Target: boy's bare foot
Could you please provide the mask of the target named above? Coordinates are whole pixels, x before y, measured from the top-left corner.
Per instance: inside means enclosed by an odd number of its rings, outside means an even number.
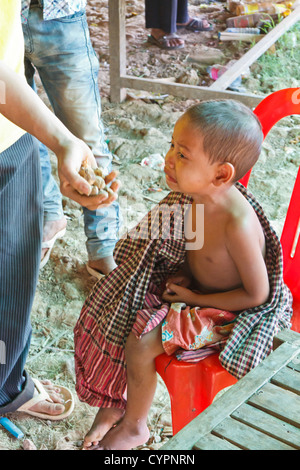
[[[97,446],[95,450],[129,450],[139,446],[147,442],[149,438],[149,431],[146,422],[142,422],[130,423],[124,418],[118,425],[110,430],[101,441]]]
[[[115,408],[100,408],[96,416],[93,424],[90,430],[87,434],[84,440],[83,449],[90,449],[94,447],[92,446],[97,446],[109,430],[121,419],[124,414],[124,410]]]
[[[59,389],[55,388],[50,381],[46,380],[41,382],[49,395],[53,403],[45,400],[39,402],[30,408],[31,411],[48,414],[54,416],[62,414],[65,410],[65,406],[63,405],[64,401],[59,393]]]

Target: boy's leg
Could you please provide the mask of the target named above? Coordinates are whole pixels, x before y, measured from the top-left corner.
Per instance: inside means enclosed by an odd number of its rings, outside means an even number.
[[[149,431],[147,425],[147,418],[152,403],[156,388],[157,380],[157,375],[155,367],[155,359],[159,354],[163,353],[161,334],[161,324],[149,333],[138,339],[131,332],[127,340],[125,350],[127,366],[127,401],[126,410],[124,416],[118,425],[110,430],[100,442],[97,448],[102,449],[128,450],[143,444],[149,439]]]

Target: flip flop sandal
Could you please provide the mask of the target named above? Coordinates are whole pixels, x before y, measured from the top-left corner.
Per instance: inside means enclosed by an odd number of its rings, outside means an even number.
[[[157,39],[153,35],[149,35],[148,38],[148,42],[162,49],[167,50],[173,50],[180,49],[184,47],[184,44],[180,44],[176,46],[172,46],[168,45],[168,41],[172,39],[180,39],[179,36],[175,35],[165,35]]]
[[[98,280],[106,276],[102,273],[94,269],[88,265],[88,262],[86,265],[86,268],[89,274],[94,277],[98,279]]]
[[[213,29],[213,25],[211,25],[208,27],[204,27],[203,24],[203,20],[199,19],[193,19],[186,25],[177,25],[177,29],[180,30],[184,29],[188,31],[197,32],[203,32],[212,31]]]
[[[47,248],[48,250],[43,258],[40,263],[40,269],[44,267],[47,263],[50,257],[51,252],[56,240],[59,239],[63,238],[66,232],[66,229],[63,229],[55,234],[55,235],[51,240],[42,242],[42,249],[46,249]]]
[[[45,413],[32,411],[30,409],[36,404],[42,401],[46,401],[53,402],[48,393],[41,382],[37,379],[33,379],[35,386],[35,393],[32,399],[27,402],[15,411],[25,413],[38,418],[47,420],[56,421],[62,420],[68,417],[72,412],[74,408],[74,398],[71,391],[65,387],[61,386],[54,385],[54,387],[58,388],[59,392],[62,396],[64,401],[63,405],[65,406],[64,412],[59,415],[50,415]]]

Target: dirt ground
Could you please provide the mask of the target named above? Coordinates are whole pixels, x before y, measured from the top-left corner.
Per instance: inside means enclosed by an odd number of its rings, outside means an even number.
[[[168,148],[173,126],[183,110],[193,103],[169,96],[159,99],[141,94],[133,91],[123,104],[112,104],[109,100],[108,1],[89,0],[87,10],[92,41],[100,62],[99,84],[102,97],[103,118],[109,147],[114,156],[114,167],[119,170],[122,187],[119,198],[123,217],[123,230],[136,224],[151,207],[168,193],[163,171],[141,166],[142,159],[154,154],[164,156]],[[82,211],[76,203],[63,198],[64,211],[68,221],[67,233],[64,238],[56,243],[49,262],[41,272],[32,313],[33,336],[27,369],[32,376],[68,386],[75,393],[73,329],[84,301],[95,281],[87,272],[85,266],[87,259]],[[144,0],[127,1],[127,66],[129,74],[146,77],[162,77],[206,86],[211,83],[205,65],[189,61],[192,56],[217,52],[223,63],[237,59],[251,46],[246,43],[219,43],[216,32],[225,29],[225,19],[231,16],[225,8],[225,3],[202,3],[196,0],[190,2],[190,15],[207,17],[215,26],[214,32],[193,34],[183,33],[187,46],[181,51],[163,51],[146,43],[148,33],[145,29]],[[253,172],[249,188],[259,199],[278,233],[281,232],[293,182],[300,162],[299,117],[295,116],[283,119],[270,133],[265,142],[261,157]],[[76,397],[75,411],[68,420],[56,423],[14,414],[9,416],[23,431],[37,450],[80,450],[84,436],[90,427],[97,410],[79,402]],[[154,450],[160,448],[172,435],[169,395],[160,379],[149,417],[150,439],[142,448]],[[291,74],[281,87],[274,70],[274,80],[267,85],[257,78],[257,67],[255,63],[243,85],[253,93],[263,94],[288,86],[300,86],[300,81]],[[16,440],[0,428],[0,450],[23,449],[24,440]],[[56,178],[56,161],[52,154],[53,173]],[[41,97],[47,101],[41,89]]]

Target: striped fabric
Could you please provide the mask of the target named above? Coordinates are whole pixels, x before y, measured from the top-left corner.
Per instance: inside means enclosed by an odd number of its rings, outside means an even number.
[[[42,0],[43,8],[43,19],[48,20],[60,18],[73,14],[85,9],[87,1],[85,0]],[[21,17],[23,23],[27,23],[28,14],[30,6],[30,0],[22,0],[22,4]]]
[[[144,334],[159,324],[167,313],[166,304],[160,302],[158,293],[153,304],[145,305],[146,295],[153,283],[161,294],[163,284],[168,276],[178,271],[185,259],[185,247],[183,223],[179,225],[174,215],[179,209],[183,215],[191,202],[190,198],[182,194],[172,192],[164,199],[130,232],[128,237],[119,241],[115,250],[115,256],[118,267],[110,274],[96,283],[84,305],[74,331],[75,335],[75,360],[77,380],[76,387],[79,398],[93,406],[125,408],[126,404],[123,396],[126,386],[126,366],[124,348],[128,334],[133,330],[137,336]],[[239,379],[271,353],[273,336],[281,329],[290,327],[292,297],[282,278],[282,253],[279,239],[269,223],[261,207],[252,195],[238,182],[237,187],[247,199],[257,213],[265,233],[267,250],[266,263],[270,281],[271,291],[269,303],[240,313],[231,334],[225,344],[219,344],[221,365]],[[161,237],[166,231],[163,223],[153,229],[152,219],[157,217],[162,207],[168,206],[172,215],[169,238]],[[181,360],[197,361],[217,350],[213,347],[179,354],[177,358]]]
[[[5,347],[5,361],[0,363],[0,414],[6,412],[13,411],[22,404],[22,396],[24,401],[28,400],[24,384],[30,385],[30,381],[24,372],[24,368],[29,348],[31,334],[30,315],[38,278],[42,231],[42,197],[39,154],[36,140],[27,133],[8,149],[0,154],[0,340]],[[1,408],[5,405],[9,405],[5,409]]]

